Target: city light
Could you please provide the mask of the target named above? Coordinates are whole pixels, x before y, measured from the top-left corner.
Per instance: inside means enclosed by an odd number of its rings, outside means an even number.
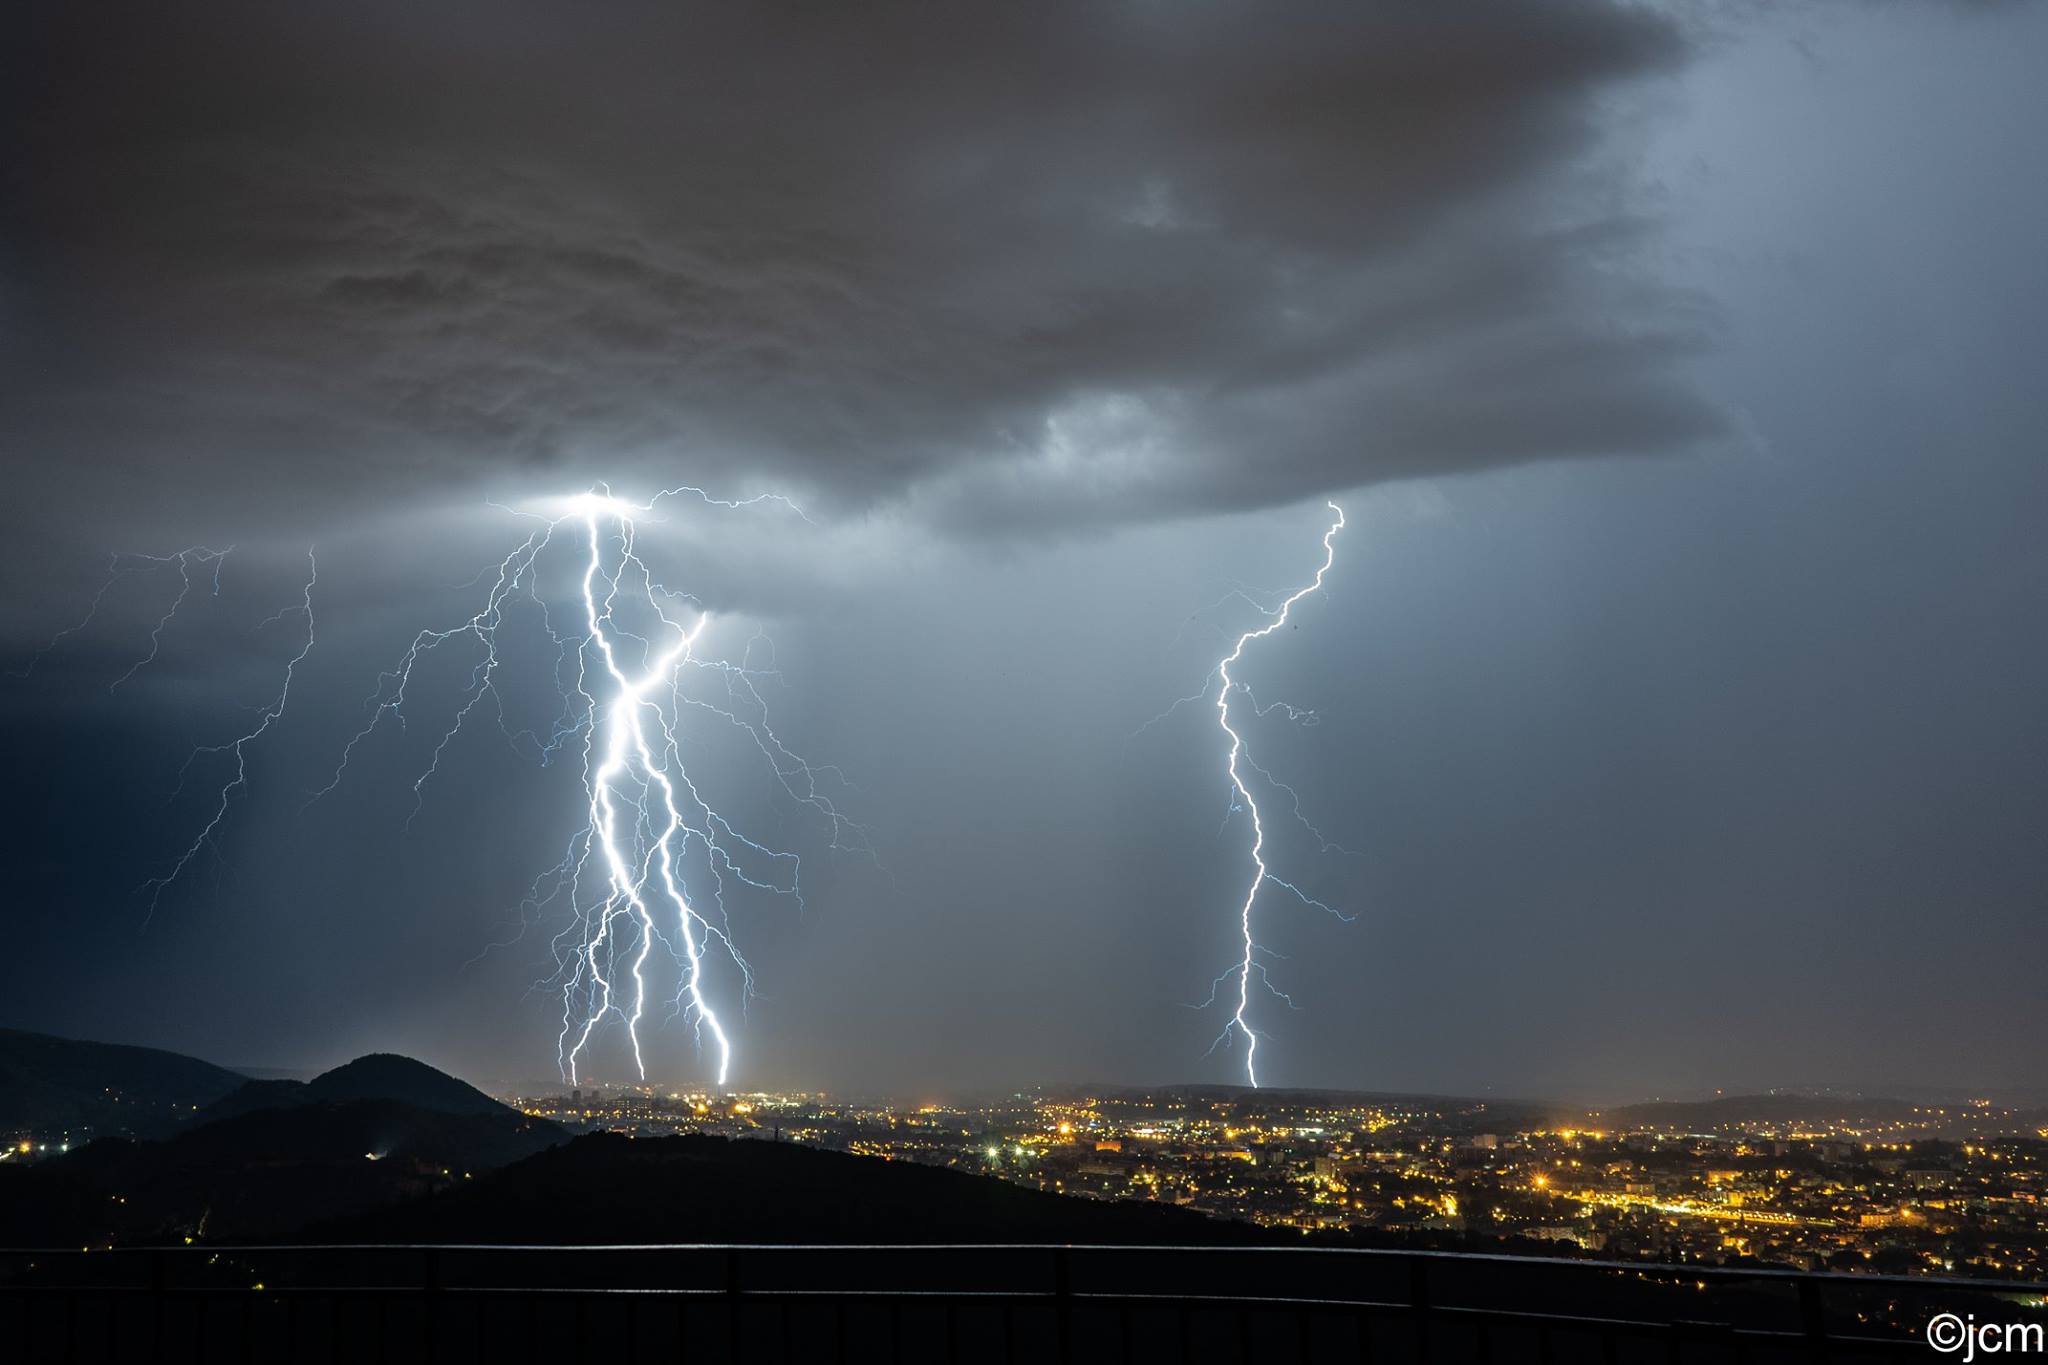
[[[1706,1132],[1690,1127],[1557,1124],[1535,1114],[1480,1133],[1471,1126],[1487,1107],[1420,1098],[1399,1103],[1336,1097],[1260,1098],[1250,1118],[1239,1099],[1132,1093],[1116,1098],[1040,1091],[982,1104],[844,1102],[816,1094],[757,1094],[718,1108],[671,1098],[649,1087],[626,1086],[567,1105],[563,1097],[519,1098],[524,1111],[582,1129],[650,1136],[689,1132],[774,1140],[896,1161],[973,1170],[1046,1192],[1180,1205],[1219,1217],[1314,1233],[1367,1229],[1416,1238],[1487,1238],[1516,1251],[1647,1259],[1743,1257],[1810,1270],[1881,1255],[1900,1270],[2043,1276],[2048,1268],[2027,1232],[2048,1194],[2048,1160],[2024,1112],[1997,1107],[1926,1111],[1907,1119],[1747,1119]],[[1958,1235],[1975,1239],[1958,1260]]]

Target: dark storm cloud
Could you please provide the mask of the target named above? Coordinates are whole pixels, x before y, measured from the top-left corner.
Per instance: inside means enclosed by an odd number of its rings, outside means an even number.
[[[1251,752],[1350,857],[1324,852],[1282,799],[1265,827],[1276,868],[1354,923],[1261,895],[1257,929],[1296,1008],[1259,1000],[1272,1082],[1617,1099],[1717,1086],[2037,1085],[2048,1069],[2048,632],[2045,194],[2034,130],[2048,125],[2048,8],[1867,0],[1669,0],[1669,14],[1565,0],[793,8],[442,3],[69,5],[15,5],[0,69],[0,686],[11,775],[0,795],[0,1023],[297,1068],[398,1049],[484,1081],[552,1074],[560,1007],[541,990],[564,919],[527,902],[588,800],[572,763],[536,767],[480,709],[417,789],[475,666],[454,643],[319,802],[379,680],[419,631],[463,621],[525,524],[483,503],[602,478],[800,493],[818,523],[674,505],[642,529],[665,579],[714,608],[707,651],[754,659],[789,747],[844,773],[887,875],[768,810],[757,763],[725,765],[714,725],[693,775],[805,858],[805,907],[746,898],[731,925],[762,986],[738,1038],[742,1085],[962,1091],[1080,1076],[1135,1083],[1241,1077],[1200,999],[1236,954],[1249,845],[1208,707],[1184,705],[1249,611],[1231,587],[1298,584],[1328,520],[1316,504],[1192,517],[1361,481],[1583,452],[1669,452],[1714,426],[1678,374],[1733,417],[1746,445],[1705,458],[1564,459],[1353,495],[1328,586],[1248,656],[1243,681],[1321,722],[1255,721]],[[192,842],[235,761],[192,752],[247,731],[299,648],[307,543],[318,547],[317,637],[207,856],[149,918],[145,884]],[[92,602],[107,554],[198,543],[238,546],[118,689],[179,589],[175,571],[137,569],[26,678],[6,677]],[[561,715],[546,633],[528,605],[504,682],[513,731]],[[707,1064],[684,1020],[650,1032],[651,1080],[701,1085]],[[1100,535],[1051,531],[1161,513]],[[633,1073],[612,1033],[606,1081]]]
[[[1648,231],[1600,129],[1610,92],[1683,59],[1675,27],[1635,6],[1492,2],[1449,6],[1099,5],[838,7],[265,5],[42,10],[22,51],[27,229],[11,260],[14,346],[36,356],[14,433],[48,452],[47,487],[77,491],[61,460],[89,456],[107,497],[199,495],[252,509],[593,479],[799,488],[844,507],[908,502],[936,521],[1051,524],[1268,503],[1371,481],[1557,456],[1670,451],[1716,432],[1716,415],[1674,377],[1671,362],[1702,330],[1693,306],[1633,268]]]

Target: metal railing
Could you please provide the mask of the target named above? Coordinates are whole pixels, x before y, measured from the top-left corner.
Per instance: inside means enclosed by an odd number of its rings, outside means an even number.
[[[1839,1365],[1930,1354],[1920,1334],[1936,1312],[2014,1317],[2022,1299],[2048,1299],[2048,1286],[1922,1277],[1848,1275],[1432,1252],[1266,1247],[668,1245],[568,1247],[444,1246],[287,1246],[0,1250],[0,1361],[107,1361],[818,1362],[1347,1362],[1794,1362]]]

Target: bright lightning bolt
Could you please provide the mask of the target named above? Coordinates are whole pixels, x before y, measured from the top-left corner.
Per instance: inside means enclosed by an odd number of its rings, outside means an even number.
[[[744,836],[709,801],[684,765],[679,725],[684,713],[706,713],[737,729],[765,760],[781,792],[829,824],[833,846],[873,854],[862,830],[835,807],[819,783],[837,770],[810,765],[787,748],[771,728],[749,649],[738,662],[700,657],[695,649],[713,618],[696,600],[659,583],[637,549],[638,523],[666,499],[690,495],[708,506],[737,509],[774,501],[802,518],[802,511],[777,494],[729,501],[690,487],[666,490],[644,505],[616,497],[603,487],[520,514],[540,522],[525,540],[476,581],[489,583],[480,609],[451,628],[420,630],[395,667],[380,675],[366,720],[346,745],[318,799],[340,785],[358,749],[389,715],[404,727],[416,667],[443,646],[467,646],[471,660],[460,701],[412,784],[414,816],[449,747],[481,707],[508,738],[547,765],[565,750],[581,752],[585,816],[562,858],[533,882],[522,911],[566,898],[573,922],[555,940],[564,1003],[557,1061],[573,1083],[594,1036],[609,1018],[621,1022],[641,1079],[647,1074],[640,1029],[650,1004],[650,960],[658,944],[669,950],[679,975],[674,1003],[712,1055],[719,1085],[731,1076],[733,1039],[713,1000],[713,954],[731,965],[744,1001],[753,977],[733,938],[724,897],[734,884],[802,901],[799,857]],[[511,728],[498,688],[500,632],[522,604],[537,612],[552,650],[563,709],[546,732]],[[572,590],[577,626],[559,625],[541,586],[545,556],[558,544],[576,555]],[[694,675],[722,688],[722,703],[685,688]]]
[[[658,790],[660,831],[653,842],[653,858],[665,902],[673,907],[683,943],[687,990],[700,1027],[709,1031],[717,1049],[717,1082],[724,1086],[732,1059],[730,1041],[704,992],[701,936],[717,932],[690,904],[675,875],[674,838],[686,825],[663,760],[676,749],[673,733],[654,710],[664,735],[663,757],[658,758],[645,730],[651,689],[674,680],[677,668],[711,617],[704,611],[687,630],[656,606],[657,615],[676,632],[673,640],[636,679],[624,672],[614,639],[607,632],[619,578],[613,576],[601,606],[597,586],[604,559],[600,517],[617,519],[622,565],[634,561],[629,513],[610,506],[590,506],[582,513],[589,535],[589,561],[580,585],[588,628],[616,690],[604,709],[605,757],[591,780],[590,827],[603,853],[609,893],[584,955],[601,996],[598,1008],[589,1013],[564,1062],[573,1078],[578,1058],[610,1003],[612,985],[600,971],[599,946],[609,935],[616,910],[628,906],[638,925],[639,945],[630,962],[634,993],[626,1027],[640,1075],[646,1075],[637,1030],[645,1005],[644,964],[658,930],[645,896],[645,860],[636,870],[624,853],[617,807],[618,788],[637,766],[645,799]]]
[[[1258,1036],[1249,1023],[1250,985],[1254,973],[1291,1007],[1292,1001],[1270,985],[1253,932],[1253,912],[1260,890],[1269,879],[1316,908],[1330,909],[1272,873],[1265,860],[1265,830],[1262,813],[1241,768],[1246,766],[1263,773],[1247,754],[1243,738],[1232,722],[1231,702],[1234,695],[1243,691],[1259,715],[1276,707],[1260,707],[1248,688],[1232,679],[1231,667],[1241,661],[1248,645],[1285,627],[1294,604],[1320,590],[1334,562],[1334,538],[1346,525],[1343,509],[1333,502],[1327,504],[1336,518],[1321,539],[1326,556],[1311,581],[1266,613],[1270,619],[1261,627],[1240,634],[1231,650],[1218,664],[1213,675],[1220,680],[1214,698],[1219,725],[1228,739],[1227,770],[1236,799],[1249,815],[1254,835],[1250,851],[1254,872],[1238,910],[1242,952],[1237,964],[1216,981],[1218,986],[1231,975],[1236,975],[1236,1007],[1218,1045],[1234,1030],[1245,1038],[1245,1069],[1250,1085],[1258,1085],[1255,1059]],[[1298,720],[1304,713],[1288,706],[1287,713]],[[1293,789],[1273,783],[1293,797]],[[1297,816],[1299,799],[1294,797]]]
[[[714,1004],[714,955],[730,963],[744,1004],[754,979],[730,932],[726,895],[742,887],[803,903],[800,856],[751,839],[713,805],[683,763],[683,717],[708,715],[759,754],[779,796],[809,811],[829,831],[831,848],[875,857],[865,830],[837,807],[828,789],[848,785],[837,768],[807,763],[773,729],[760,683],[781,675],[754,664],[755,634],[736,660],[704,657],[696,649],[714,618],[697,600],[658,581],[637,549],[638,524],[666,500],[693,498],[708,507],[735,510],[775,503],[809,524],[802,510],[778,494],[724,500],[692,486],[663,490],[647,503],[625,501],[602,488],[516,512],[539,524],[519,545],[472,583],[488,583],[480,609],[450,628],[421,630],[367,699],[368,717],[342,747],[337,764],[308,806],[341,784],[359,750],[388,716],[405,728],[416,668],[445,647],[471,651],[459,701],[413,781],[409,829],[450,747],[479,711],[495,721],[508,742],[545,765],[580,749],[585,800],[582,823],[559,861],[533,881],[521,912],[566,899],[572,922],[555,940],[563,1007],[558,1060],[572,1082],[595,1034],[613,1016],[623,1024],[638,1071],[647,1074],[639,1030],[651,1002],[650,961],[658,944],[669,950],[677,968],[674,1013],[688,1018],[713,1055],[719,1084],[730,1079],[732,1032]],[[258,624],[259,631],[294,616],[304,618],[304,639],[254,724],[232,740],[195,748],[180,773],[179,791],[202,760],[226,755],[232,764],[204,824],[163,872],[142,884],[151,912],[205,852],[219,856],[218,836],[249,781],[249,752],[284,715],[298,672],[315,644],[313,601],[319,569],[309,549],[307,577],[298,601]],[[84,615],[45,642],[15,675],[27,678],[52,650],[94,623],[118,583],[143,572],[176,569],[178,591],[149,631],[147,651],[111,682],[114,691],[157,659],[166,634],[198,582],[208,578],[217,597],[226,551],[197,546],[168,555],[115,554]],[[538,615],[562,707],[549,723],[515,729],[499,689],[499,634],[518,612]],[[557,545],[573,549],[574,626],[556,617],[559,603],[543,590],[544,556]]]

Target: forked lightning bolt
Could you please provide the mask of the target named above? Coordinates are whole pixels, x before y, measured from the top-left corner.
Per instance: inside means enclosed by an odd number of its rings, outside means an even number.
[[[367,699],[368,717],[341,749],[337,765],[307,806],[340,785],[359,749],[389,716],[403,729],[416,669],[443,647],[470,647],[467,677],[412,786],[410,825],[453,742],[481,708],[514,746],[544,764],[580,751],[585,798],[580,825],[559,862],[536,878],[521,909],[535,911],[565,899],[571,924],[554,940],[564,1009],[557,1054],[565,1077],[573,1081],[594,1037],[610,1017],[622,1022],[639,1074],[647,1074],[639,1029],[650,1005],[652,956],[658,944],[670,950],[676,967],[675,1012],[690,1019],[712,1055],[720,1085],[730,1077],[733,1049],[729,1026],[714,1006],[713,954],[730,963],[741,1002],[752,992],[752,974],[733,940],[726,895],[740,887],[802,901],[800,857],[744,836],[710,801],[684,765],[679,727],[685,714],[711,717],[754,746],[782,797],[807,810],[828,831],[831,847],[875,855],[864,830],[837,807],[827,790],[845,780],[837,769],[803,761],[775,734],[759,684],[778,675],[753,663],[757,634],[735,660],[701,657],[696,649],[713,617],[696,599],[659,583],[636,548],[637,524],[667,500],[685,498],[728,510],[775,502],[806,521],[801,510],[776,494],[730,501],[689,486],[665,490],[643,505],[620,500],[601,487],[532,512],[537,528],[476,582],[488,582],[481,608],[450,628],[421,630]],[[305,640],[286,665],[282,685],[251,727],[232,740],[195,749],[179,781],[205,758],[228,755],[233,763],[204,824],[164,872],[143,884],[151,909],[216,842],[237,795],[249,786],[248,751],[283,717],[299,667],[313,648],[316,566],[310,553],[301,599],[258,626],[302,615]],[[199,571],[209,570],[216,596],[226,550],[195,547],[166,556],[116,555],[84,616],[49,639],[16,675],[27,678],[58,643],[90,626],[116,584],[135,572],[176,568],[177,594],[150,631],[147,652],[111,682],[116,689],[154,660]],[[499,691],[499,636],[515,610],[530,610],[552,650],[552,678],[562,706],[550,723],[515,729]],[[574,604],[572,626],[543,580],[548,552],[559,544],[572,567],[556,581]]]
[[[1346,525],[1343,509],[1333,502],[1327,504],[1336,517],[1322,538],[1324,559],[1311,581],[1268,610],[1241,589],[1231,595],[1251,603],[1268,618],[1264,625],[1241,634],[1210,675],[1219,681],[1213,697],[1218,723],[1228,741],[1226,767],[1233,795],[1233,808],[1246,811],[1252,826],[1251,858],[1254,870],[1237,912],[1241,954],[1235,965],[1217,978],[1208,1003],[1214,1003],[1224,983],[1235,976],[1236,1002],[1230,1021],[1216,1041],[1219,1047],[1235,1033],[1245,1040],[1245,1069],[1250,1085],[1257,1087],[1256,1055],[1258,1035],[1249,1022],[1250,986],[1254,974],[1283,1001],[1293,1002],[1270,983],[1254,933],[1253,913],[1260,891],[1270,880],[1311,906],[1334,913],[1328,906],[1272,872],[1265,858],[1266,830],[1262,812],[1244,771],[1247,767],[1292,800],[1295,815],[1327,851],[1335,848],[1301,813],[1299,799],[1292,788],[1274,779],[1250,758],[1244,738],[1232,720],[1232,699],[1242,693],[1258,716],[1279,709],[1291,719],[1313,721],[1313,713],[1278,702],[1261,707],[1249,688],[1232,677],[1231,668],[1241,662],[1249,645],[1275,633],[1288,623],[1293,606],[1321,589],[1334,563],[1334,538]]]
[[[713,617],[696,600],[659,583],[637,549],[637,524],[665,500],[687,495],[713,506],[739,508],[772,501],[803,513],[775,494],[738,501],[713,498],[697,488],[676,488],[636,505],[597,489],[532,514],[541,524],[490,572],[481,609],[451,628],[422,630],[368,699],[368,719],[346,745],[319,799],[342,781],[353,756],[388,714],[403,727],[416,667],[441,647],[466,642],[473,654],[459,703],[413,783],[414,815],[450,744],[485,703],[508,739],[546,764],[565,750],[580,749],[586,800],[583,819],[560,861],[534,881],[523,910],[566,899],[572,923],[555,939],[563,1006],[557,1055],[564,1078],[574,1082],[596,1032],[614,1016],[622,1023],[638,1073],[647,1075],[639,1028],[651,1003],[650,961],[658,944],[670,950],[678,973],[674,1003],[712,1053],[718,1083],[727,1083],[732,1063],[732,1035],[713,1002],[712,955],[729,964],[743,1001],[753,980],[732,935],[725,897],[735,884],[801,901],[800,858],[746,837],[711,804],[685,766],[678,726],[685,712],[709,714],[738,729],[762,755],[781,791],[828,826],[833,847],[872,853],[859,826],[839,811],[819,783],[837,770],[808,764],[785,747],[770,725],[749,650],[737,662],[699,657],[695,649]],[[546,732],[511,728],[497,686],[500,632],[521,603],[532,610],[551,644],[563,709]],[[558,625],[541,580],[556,544],[572,555],[576,626]],[[690,675],[708,676],[724,698],[710,701],[685,686]]]

